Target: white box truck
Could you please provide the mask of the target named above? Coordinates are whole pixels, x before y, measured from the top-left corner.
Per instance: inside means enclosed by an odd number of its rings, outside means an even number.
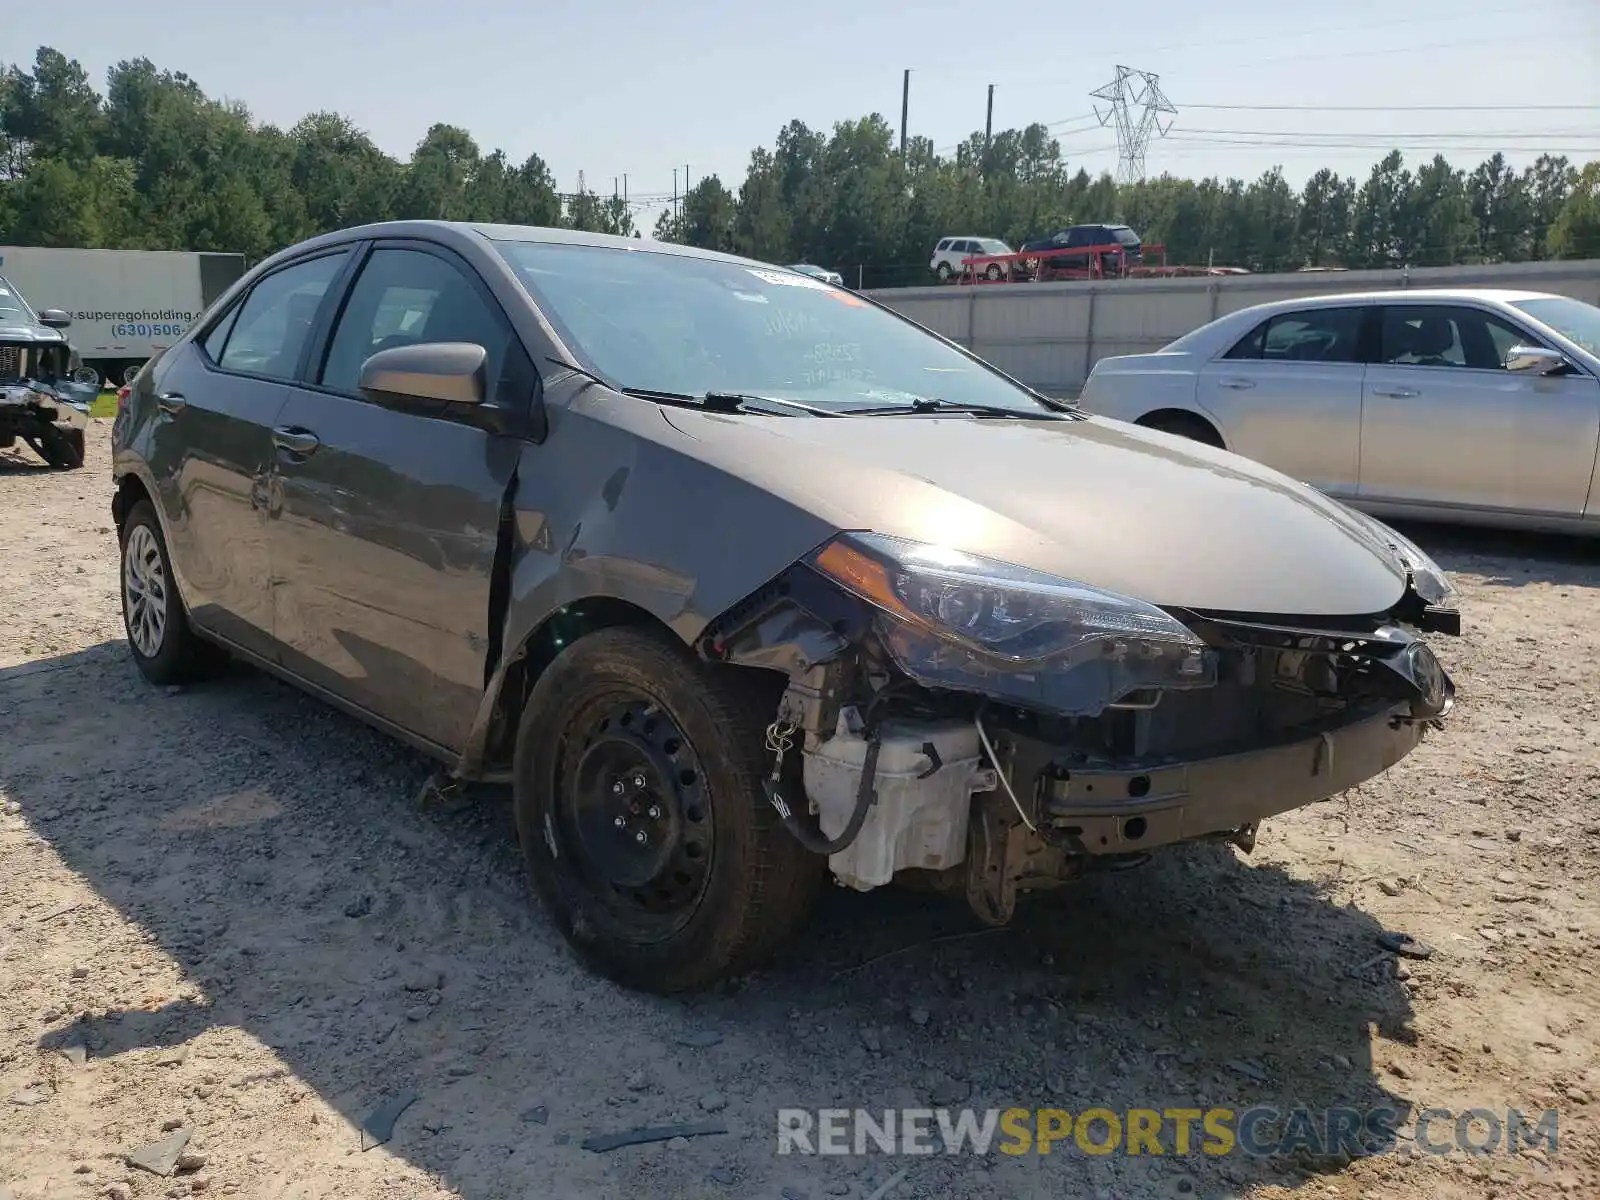
[[[129,380],[143,363],[173,343],[244,270],[244,255],[224,253],[31,247],[2,245],[0,249],[0,271],[38,308],[60,308],[72,318],[66,333],[83,364],[99,373],[102,386],[116,387]]]

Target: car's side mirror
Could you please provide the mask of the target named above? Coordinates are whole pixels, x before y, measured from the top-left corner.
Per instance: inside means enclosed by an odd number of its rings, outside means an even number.
[[[56,308],[39,310],[38,318],[41,325],[51,328],[62,329],[69,327],[72,323],[70,315],[64,310]]]
[[[1558,351],[1529,345],[1518,344],[1511,347],[1507,352],[1504,364],[1505,370],[1517,372],[1530,372],[1540,374],[1550,374],[1564,367],[1567,361],[1564,355]]]
[[[487,350],[477,343],[439,342],[395,347],[376,353],[364,361],[357,385],[363,396],[375,403],[391,407],[416,407],[417,402],[477,406],[483,404],[486,396]]]

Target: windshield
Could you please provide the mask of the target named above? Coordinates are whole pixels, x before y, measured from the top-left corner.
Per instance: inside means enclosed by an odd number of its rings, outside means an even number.
[[[1013,410],[1022,415],[1055,414],[1049,406],[924,331],[848,291],[788,270],[667,253],[557,243],[499,242],[496,247],[567,342],[603,375],[623,387],[699,395],[715,391],[793,399],[812,405],[842,409],[904,404],[917,397]]]
[[[1008,255],[1014,251],[1004,242],[997,239],[980,239],[978,243],[981,250],[987,255]]]
[[[34,315],[24,299],[3,276],[0,276],[0,324],[33,324],[35,320]]]
[[[1553,329],[1591,354],[1600,356],[1600,308],[1575,299],[1561,297],[1513,301],[1512,305]]]

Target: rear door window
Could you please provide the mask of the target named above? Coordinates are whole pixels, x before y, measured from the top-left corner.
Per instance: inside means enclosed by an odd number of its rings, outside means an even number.
[[[1360,338],[1363,310],[1358,307],[1335,307],[1278,314],[1259,325],[1231,348],[1224,357],[1231,360],[1248,360],[1355,363],[1360,361]]]
[[[222,369],[286,380],[294,378],[301,356],[326,292],[348,259],[348,250],[289,265],[261,279],[251,290],[229,332],[217,363]]]

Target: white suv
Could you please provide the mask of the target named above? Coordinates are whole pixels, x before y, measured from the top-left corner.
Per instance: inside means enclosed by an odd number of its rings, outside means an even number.
[[[1014,253],[1011,247],[999,239],[980,237],[948,237],[940,240],[934,250],[929,266],[943,283],[964,273],[963,259],[980,256],[1010,255]],[[1009,273],[1006,264],[988,263],[978,268],[978,273],[996,281]]]

